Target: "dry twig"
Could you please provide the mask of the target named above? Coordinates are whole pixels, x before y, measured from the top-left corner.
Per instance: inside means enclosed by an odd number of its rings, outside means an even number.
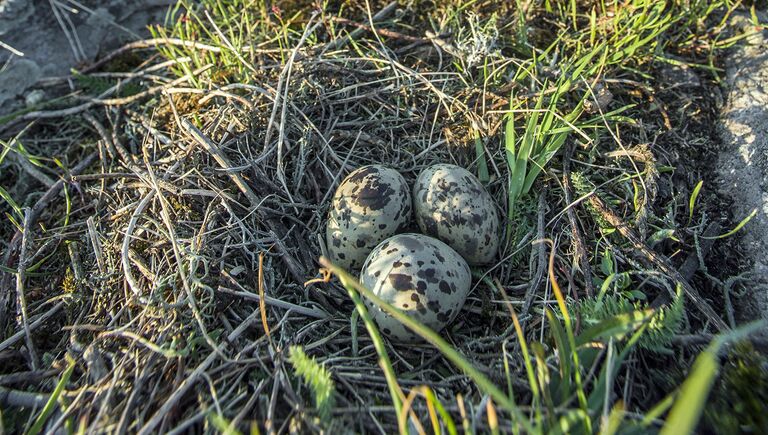
[[[640,258],[649,265],[657,268],[682,286],[685,293],[692,303],[705,317],[714,326],[720,331],[726,331],[730,329],[727,325],[715,312],[706,300],[705,301],[698,291],[690,285],[686,279],[673,267],[669,259],[662,255],[650,249],[635,232],[612,211],[604,203],[599,197],[593,195],[589,197],[589,202],[595,209],[631,243],[634,249],[641,255]]]

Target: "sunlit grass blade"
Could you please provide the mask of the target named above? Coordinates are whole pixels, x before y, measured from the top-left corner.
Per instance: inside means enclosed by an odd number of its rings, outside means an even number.
[[[703,180],[700,180],[694,188],[691,195],[689,199],[689,210],[688,223],[690,224],[693,218],[694,209],[695,207],[696,201],[700,193],[701,189],[703,185]]]
[[[661,435],[669,435],[690,434],[695,430],[700,416],[703,410],[718,371],[720,367],[718,353],[721,347],[728,342],[743,338],[756,331],[764,328],[767,322],[763,321],[758,321],[716,337],[708,347],[696,359],[688,377],[682,385],[678,396],[661,431]]]
[[[607,419],[602,422],[600,431],[600,435],[612,435],[616,434],[619,430],[623,421],[624,417],[624,408],[623,403],[620,401],[614,405],[610,414]]]
[[[489,428],[492,435],[499,435],[499,423],[497,414],[492,400],[488,400],[486,404],[486,412]]]
[[[433,430],[435,434],[440,434],[440,421],[445,425],[449,435],[457,435],[457,431],[455,423],[453,419],[442,404],[438,399],[431,388],[425,385],[421,390],[424,395],[430,410],[430,414],[433,426]],[[433,413],[432,408],[436,410],[442,420],[438,421],[432,414]]]
[[[470,378],[474,381],[478,388],[490,396],[507,411],[529,432],[534,432],[534,428],[529,422],[517,405],[506,395],[489,379],[477,369],[447,342],[435,332],[380,298],[363,286],[353,277],[324,257],[321,257],[320,262],[322,266],[328,269],[341,280],[350,293],[356,297],[355,304],[363,304],[359,299],[358,292],[404,325],[425,340],[436,347],[445,357],[460,369]],[[361,315],[373,322],[366,310],[365,315]]]
[[[398,421],[400,421],[402,409],[402,402],[401,398],[402,392],[397,382],[397,378],[388,355],[383,339],[380,334],[377,327],[370,314],[367,310],[359,294],[359,287],[362,287],[355,278],[348,274],[342,269],[337,267],[324,258],[321,258],[321,263],[339,277],[340,281],[347,291],[366,327],[379,357],[379,363],[384,372],[392,401]]]
[[[242,433],[234,427],[231,422],[230,422],[220,414],[214,412],[209,415],[208,419],[211,423],[221,435],[242,435]]]
[[[36,435],[42,431],[47,419],[54,410],[60,397],[72,374],[76,364],[75,360],[67,356],[67,367],[62,374],[62,375],[53,392],[32,426],[29,430],[27,434]]]
[[[20,206],[4,188],[0,185],[0,197],[8,204],[19,219],[23,219],[23,213]]]
[[[595,325],[590,327],[582,332],[576,339],[576,345],[580,347],[588,343],[596,340],[612,338],[620,339],[635,331],[653,317],[655,310],[651,309],[631,311],[630,313],[620,314],[604,320]]]
[[[551,392],[549,387],[551,382],[549,368],[546,361],[547,359],[546,353],[542,344],[537,342],[531,342],[530,347],[536,361],[536,380],[543,399],[544,403],[547,408],[547,416],[550,425],[554,425],[555,406],[551,396]]]
[[[741,221],[731,230],[723,234],[717,236],[711,237],[701,236],[702,239],[717,239],[726,238],[731,236],[740,230],[753,218],[757,215],[758,211],[757,209],[753,209],[753,211],[745,218]]]

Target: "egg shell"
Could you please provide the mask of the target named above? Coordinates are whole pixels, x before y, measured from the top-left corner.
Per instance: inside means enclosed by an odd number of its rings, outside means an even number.
[[[437,164],[423,170],[418,176],[413,188],[414,210],[417,223],[423,233],[438,238],[450,246],[465,258],[470,265],[481,265],[492,261],[496,255],[499,244],[499,220],[495,205],[490,195],[476,177],[464,168],[449,164]]]
[[[471,283],[471,276],[468,264],[455,250],[437,239],[421,234],[406,233],[394,236],[384,241],[374,249],[366,260],[360,275],[361,283],[379,297],[434,330],[439,331],[454,320],[465,302]],[[394,341],[407,342],[417,342],[421,339],[396,319],[371,302],[366,300],[367,307],[382,333]]]
[[[404,230],[412,220],[412,202],[408,185],[403,176],[393,169],[380,165],[369,165],[357,169],[348,175],[340,184],[333,197],[329,212],[329,216],[326,228],[326,239],[329,256],[334,263],[348,270],[359,270],[369,253],[382,241]]]

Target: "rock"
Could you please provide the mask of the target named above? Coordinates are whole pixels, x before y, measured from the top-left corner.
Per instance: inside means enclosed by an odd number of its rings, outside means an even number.
[[[614,96],[603,82],[599,82],[593,87],[591,98],[587,98],[584,102],[584,108],[587,113],[594,114],[608,111],[609,107],[613,100]]]
[[[82,0],[78,2],[65,3],[66,7],[54,6],[59,3],[41,0],[0,0],[0,33],[3,42],[14,51],[0,48],[0,65],[8,64],[6,71],[0,71],[0,115],[15,110],[25,103],[22,99],[11,105],[11,99],[24,94],[41,77],[69,75],[71,69],[81,67],[95,60],[100,54],[104,54],[129,41],[149,37],[147,26],[152,23],[162,23],[169,7],[175,4],[175,0]],[[22,81],[6,78],[9,72]],[[22,70],[33,74],[25,77],[19,75]],[[57,12],[62,19],[57,20],[53,7],[58,7]]]
[[[25,103],[28,108],[34,107],[36,105],[40,103],[45,99],[46,95],[44,91],[40,89],[36,89],[28,93],[25,97]]]
[[[0,35],[3,35],[9,31],[17,27],[19,22],[23,22],[29,18],[34,12],[34,6],[30,0],[0,0]]]
[[[692,68],[684,63],[668,63],[662,68],[661,73],[662,80],[667,84],[671,86],[693,87],[697,87],[701,86],[701,82],[699,78]]]
[[[757,209],[757,214],[743,230],[743,250],[754,262],[753,276],[759,285],[768,283],[768,31],[762,31],[751,36],[728,55],[726,75],[727,92],[725,105],[722,110],[719,129],[724,148],[719,157],[718,190],[730,196],[734,201],[733,215],[736,220],[741,220]],[[763,318],[768,318],[768,293],[764,286],[755,285],[755,299]],[[745,31],[755,28],[744,17],[736,19],[733,27]]]
[[[14,98],[19,95],[23,95],[27,89],[35,83],[40,78],[41,74],[39,66],[34,62],[30,60],[22,58],[14,58],[5,68],[0,75],[0,106],[7,100]]]

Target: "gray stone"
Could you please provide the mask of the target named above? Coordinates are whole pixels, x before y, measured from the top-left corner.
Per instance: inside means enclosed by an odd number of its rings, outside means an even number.
[[[34,7],[31,0],[0,0],[0,35],[3,35],[9,31],[17,27],[19,23],[26,21],[30,17],[34,11]]]
[[[28,108],[30,108],[42,102],[46,97],[46,92],[40,89],[36,89],[28,93],[25,97],[25,103]]]
[[[0,106],[7,100],[11,99],[22,94],[39,79],[41,72],[39,66],[34,62],[30,60],[21,58],[14,58],[2,69],[0,69]]]
[[[71,68],[79,68],[95,60],[99,55],[104,54],[129,41],[149,37],[147,24],[162,23],[169,8],[176,0],[80,0],[76,2],[57,2],[65,7],[57,8],[58,20],[53,8],[56,3],[45,0],[0,0],[0,33],[3,43],[22,54],[23,68],[31,69],[29,62],[36,64],[34,78],[69,75]],[[24,102],[20,99],[17,105],[10,99],[14,96],[23,95],[35,82],[28,79],[20,80],[17,72],[9,70],[17,76],[0,79],[0,115],[19,108]],[[18,55],[0,47],[0,65],[8,64],[10,68],[19,61]]]
[[[768,31],[753,35],[731,53],[726,61],[727,69],[726,73],[728,93],[726,103],[721,113],[720,132],[724,147],[719,158],[718,190],[732,197],[734,201],[733,216],[741,220],[757,209],[757,214],[743,230],[743,249],[754,262],[755,298],[763,317],[768,319],[768,294],[764,285],[768,282]],[[740,16],[733,25],[743,31],[751,29],[749,21]]]

